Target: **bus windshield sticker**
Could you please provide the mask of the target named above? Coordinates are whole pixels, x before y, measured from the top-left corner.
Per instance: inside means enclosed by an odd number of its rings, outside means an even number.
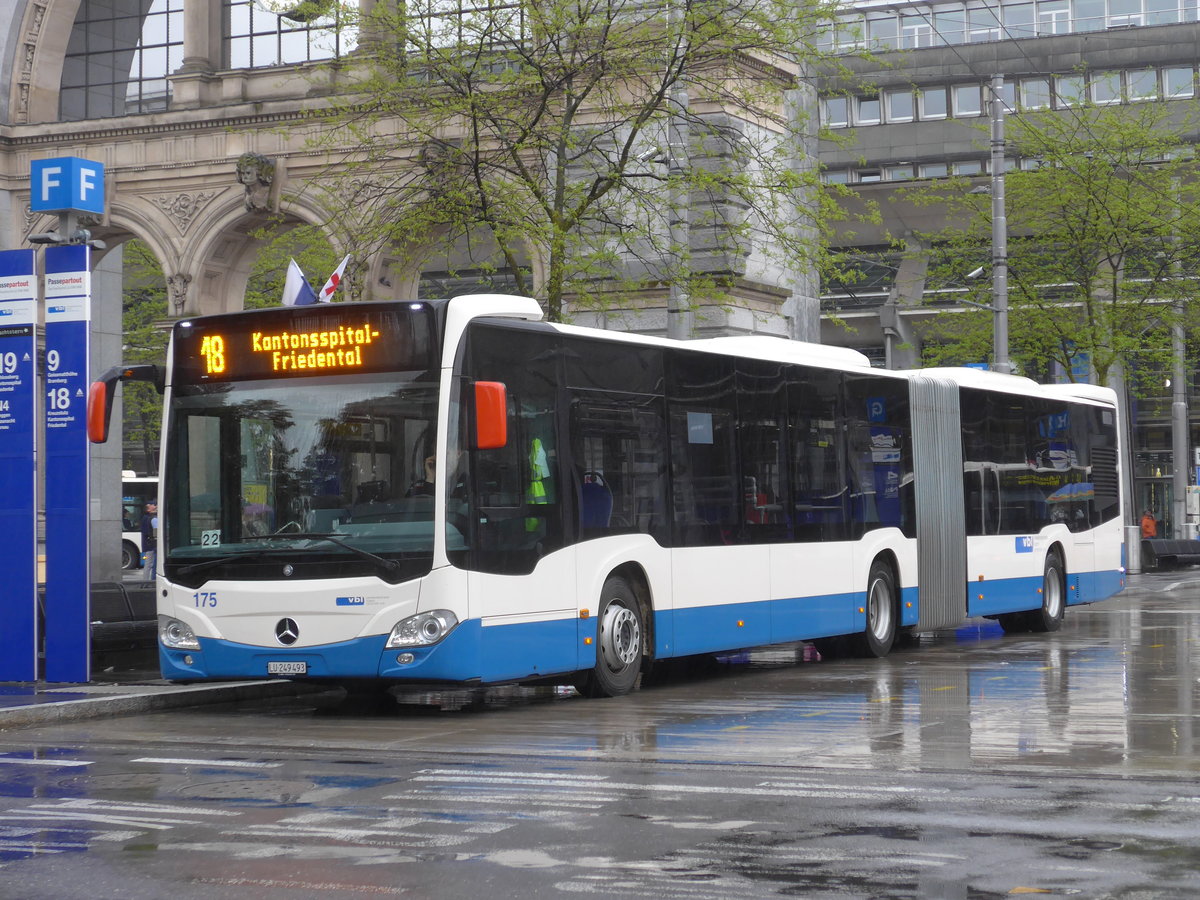
[[[711,413],[693,412],[687,412],[688,444],[713,444],[713,422]]]

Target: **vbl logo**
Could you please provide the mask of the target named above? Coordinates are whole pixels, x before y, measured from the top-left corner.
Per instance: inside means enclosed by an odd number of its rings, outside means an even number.
[[[1015,551],[1018,553],[1033,553],[1033,540],[1032,536],[1019,536],[1015,538]]]
[[[335,601],[337,606],[365,606],[365,597],[361,596],[350,596],[348,597],[337,597]]]

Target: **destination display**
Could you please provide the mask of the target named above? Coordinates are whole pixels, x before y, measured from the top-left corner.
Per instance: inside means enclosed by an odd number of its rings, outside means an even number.
[[[394,304],[362,303],[302,307],[286,307],[179,322],[175,328],[175,380],[194,383],[427,369],[436,364],[434,318],[428,306],[418,303]]]

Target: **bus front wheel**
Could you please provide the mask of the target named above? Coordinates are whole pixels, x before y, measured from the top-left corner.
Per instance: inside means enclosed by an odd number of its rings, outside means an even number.
[[[1065,580],[1065,567],[1057,550],[1052,550],[1047,556],[1044,572],[1042,592],[1042,606],[1027,613],[1030,629],[1035,632],[1053,632],[1059,630],[1063,621],[1066,603]]]
[[[138,568],[140,564],[140,556],[135,545],[128,541],[122,541],[122,570],[130,570]]]
[[[855,639],[855,648],[859,656],[881,658],[889,653],[895,640],[897,629],[897,594],[895,578],[890,566],[880,558],[873,562],[869,573],[866,600],[866,628]]]
[[[634,687],[641,669],[645,643],[645,633],[642,626],[640,605],[634,590],[626,580],[617,575],[605,581],[597,616],[597,643],[595,664],[575,686],[581,693],[590,697],[613,697],[629,693]]]

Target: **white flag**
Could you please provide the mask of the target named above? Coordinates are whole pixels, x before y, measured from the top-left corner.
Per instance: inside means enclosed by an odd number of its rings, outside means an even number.
[[[339,264],[318,295],[318,302],[331,302],[332,296],[340,285],[343,273],[349,259],[349,255],[346,255]]]

